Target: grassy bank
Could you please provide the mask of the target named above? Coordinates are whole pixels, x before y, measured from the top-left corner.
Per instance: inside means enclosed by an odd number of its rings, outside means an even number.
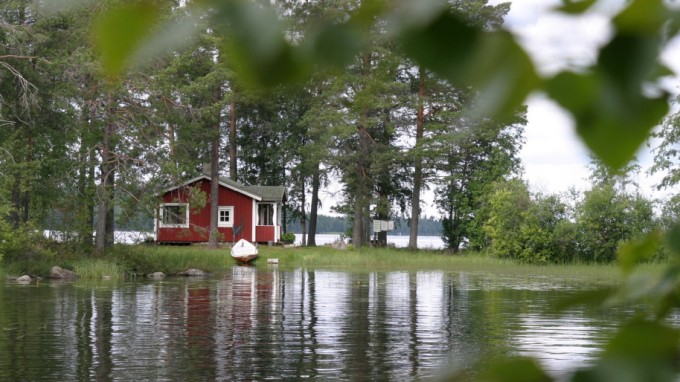
[[[503,259],[479,253],[469,253],[457,255],[441,251],[420,251],[414,252],[401,249],[367,249],[359,251],[340,251],[325,247],[316,248],[265,248],[261,250],[262,258],[278,258],[280,265],[294,267],[302,267],[362,271],[381,271],[402,270],[406,271],[423,270],[434,270],[476,272],[485,272],[508,275],[540,275],[544,277],[572,277],[587,278],[592,280],[615,281],[620,279],[621,274],[617,264],[567,264],[535,265],[521,264],[509,259]],[[643,267],[647,271],[654,271],[661,269],[661,265],[648,265]]]
[[[486,272],[503,275],[539,275],[543,277],[586,278],[592,281],[617,281],[620,276],[619,268],[614,264],[573,264],[540,266],[520,264],[513,261],[474,253],[455,255],[439,251],[420,251],[414,252],[401,249],[367,249],[359,251],[350,250],[342,251],[326,247],[304,248],[288,248],[260,246],[260,255],[254,266],[267,268],[267,259],[277,258],[281,269],[304,267],[309,268],[356,271],[433,270],[476,272]],[[161,272],[171,275],[190,268],[194,268],[217,274],[230,270],[234,263],[227,246],[213,251],[202,245],[192,246],[166,246],[137,245],[133,246],[117,246],[107,255],[92,257],[65,254],[5,264],[3,274],[17,275],[24,274],[45,277],[54,264],[73,270],[83,278],[88,279],[138,277],[154,272]],[[654,272],[661,269],[662,265],[644,265],[644,270]]]

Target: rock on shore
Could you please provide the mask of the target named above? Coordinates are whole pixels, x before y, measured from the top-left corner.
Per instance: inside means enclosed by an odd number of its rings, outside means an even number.
[[[207,274],[202,270],[198,269],[190,269],[177,273],[178,276],[197,277],[204,276]]]
[[[58,266],[53,266],[50,271],[49,278],[52,279],[75,279],[79,276],[72,271],[65,269],[62,268]]]

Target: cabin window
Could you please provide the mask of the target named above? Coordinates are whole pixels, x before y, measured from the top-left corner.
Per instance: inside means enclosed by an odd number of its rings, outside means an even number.
[[[159,215],[160,213],[160,228],[189,228],[189,209],[187,203],[169,203],[161,205]]]
[[[259,218],[258,225],[265,226],[270,226],[274,225],[274,221],[273,217],[274,213],[274,204],[259,204],[258,209],[258,214]]]
[[[218,227],[233,227],[234,215],[234,206],[229,206],[225,207],[218,207]]]

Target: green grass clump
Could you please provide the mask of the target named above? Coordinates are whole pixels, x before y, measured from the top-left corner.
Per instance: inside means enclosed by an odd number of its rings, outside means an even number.
[[[377,271],[394,271],[440,270],[455,272],[481,272],[502,275],[517,275],[585,279],[592,281],[613,282],[621,280],[621,273],[617,264],[576,264],[530,265],[481,253],[469,252],[454,254],[444,251],[421,250],[417,251],[389,248],[363,248],[359,250],[338,250],[328,247],[297,247],[287,248],[275,246],[271,247],[260,245],[259,250],[260,257],[253,263],[257,267],[267,267],[267,259],[276,258],[280,268],[307,268],[344,270],[356,272]],[[142,276],[155,272],[161,272],[171,275],[193,268],[216,274],[228,272],[236,262],[231,258],[228,244],[213,250],[204,245],[181,246],[127,245],[118,245],[104,255],[78,254],[57,249],[30,254],[3,264],[4,274],[19,276],[25,274],[32,276],[46,277],[54,264],[72,270],[82,278],[96,280],[108,275],[111,279]],[[663,264],[644,264],[638,268],[646,272],[658,272],[663,268]]]
[[[616,264],[578,264],[532,265],[519,263],[510,259],[505,259],[475,252],[456,254],[444,251],[411,251],[404,249],[382,248],[366,248],[358,251],[338,250],[327,247],[300,247],[294,248],[260,247],[260,258],[279,258],[279,266],[292,267],[325,268],[357,271],[430,270],[434,269],[448,271],[482,272],[507,275],[539,275],[544,276],[585,278],[596,280],[617,281],[621,279],[621,272]],[[650,264],[649,269],[655,269]]]
[[[117,260],[126,270],[129,275],[140,276],[155,272],[161,272],[170,275],[192,268],[200,269],[207,272],[214,273],[224,272],[233,265],[234,261],[231,257],[229,249],[225,247],[215,250],[209,249],[205,246],[159,246],[137,245],[135,246],[123,246],[115,249],[114,256]]]
[[[85,258],[75,261],[72,265],[72,269],[80,278],[93,280],[105,278],[105,277],[113,279],[119,279],[124,277],[126,273],[125,268],[119,264],[108,259],[100,258]]]

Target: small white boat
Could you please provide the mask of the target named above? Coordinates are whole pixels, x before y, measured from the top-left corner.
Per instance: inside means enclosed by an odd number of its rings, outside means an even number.
[[[258,256],[258,251],[257,247],[245,239],[241,239],[232,246],[231,251],[231,256],[238,262],[243,263],[247,263],[254,259]]]

